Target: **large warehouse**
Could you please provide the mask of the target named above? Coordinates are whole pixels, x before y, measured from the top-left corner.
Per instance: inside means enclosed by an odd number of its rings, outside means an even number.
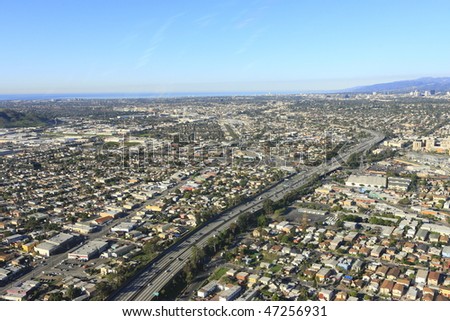
[[[108,242],[100,241],[90,241],[81,247],[68,254],[68,258],[71,259],[76,259],[84,261],[87,261],[100,254],[107,249],[109,245]]]
[[[63,233],[59,233],[53,237],[41,243],[34,248],[36,252],[43,256],[50,256],[58,252],[71,247],[75,244],[76,236],[69,234]]]
[[[380,176],[358,175],[350,175],[346,182],[347,187],[348,186],[353,186],[357,187],[360,186],[378,188],[386,188],[387,184],[386,179],[386,177]]]

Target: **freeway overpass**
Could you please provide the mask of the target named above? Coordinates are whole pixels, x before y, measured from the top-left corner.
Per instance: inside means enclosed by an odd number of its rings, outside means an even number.
[[[148,301],[154,299],[164,287],[176,274],[180,272],[188,261],[192,253],[192,248],[194,244],[201,249],[206,246],[209,238],[213,237],[219,232],[227,229],[242,213],[249,212],[254,212],[262,209],[263,201],[268,198],[274,201],[278,201],[293,189],[299,188],[309,182],[313,177],[325,175],[341,167],[351,154],[362,152],[381,142],[385,137],[381,134],[372,131],[368,131],[373,137],[358,144],[326,163],[324,163],[308,171],[296,174],[265,191],[251,201],[246,202],[231,209],[224,212],[216,218],[168,249],[160,256],[152,262],[130,281],[110,297],[111,300],[122,301]]]

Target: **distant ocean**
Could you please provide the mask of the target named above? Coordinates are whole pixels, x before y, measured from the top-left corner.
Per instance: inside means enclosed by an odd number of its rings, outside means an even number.
[[[273,95],[297,94],[300,92],[278,92],[274,93],[266,92],[208,92],[204,93],[80,93],[58,94],[0,94],[0,100],[43,100],[66,99],[120,99],[159,98],[170,98],[193,97],[240,96],[250,96]]]

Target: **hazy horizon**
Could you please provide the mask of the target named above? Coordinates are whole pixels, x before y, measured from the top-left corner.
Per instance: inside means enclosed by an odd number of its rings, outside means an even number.
[[[284,82],[266,89],[261,89],[257,87],[246,89],[241,86],[241,90],[236,89],[220,90],[221,87],[213,88],[209,90],[196,90],[194,85],[191,90],[176,90],[175,87],[167,87],[163,91],[161,87],[155,89],[146,91],[142,87],[141,90],[122,90],[119,88],[114,91],[97,91],[93,90],[79,91],[55,91],[49,90],[38,92],[4,92],[0,91],[0,99],[5,99],[4,96],[50,96],[67,95],[73,98],[85,95],[87,96],[96,95],[107,96],[105,95],[118,96],[131,96],[150,95],[155,97],[159,96],[164,97],[173,97],[186,95],[189,96],[197,96],[213,94],[222,95],[242,94],[246,95],[283,94],[333,93],[360,86],[368,86],[376,84],[393,82],[398,81],[413,80],[429,76],[422,76],[424,77],[389,79],[383,80],[381,79],[377,82],[346,82],[347,86],[334,88],[326,87],[314,87],[314,89],[303,89],[299,87],[295,87],[296,82]],[[318,84],[323,83],[327,83],[327,81],[314,80]],[[285,87],[284,84],[290,84]],[[221,88],[228,88],[226,86]]]

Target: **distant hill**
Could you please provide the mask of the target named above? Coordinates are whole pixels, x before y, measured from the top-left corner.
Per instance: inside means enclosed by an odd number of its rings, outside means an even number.
[[[450,91],[450,77],[446,77],[436,78],[428,77],[426,78],[421,78],[414,80],[408,80],[385,83],[362,86],[341,90],[340,92],[351,93],[363,93],[382,92],[401,93],[405,93],[417,90],[421,92],[426,91],[434,90],[437,92],[445,92]]]
[[[38,127],[46,125],[50,123],[50,120],[45,117],[41,116],[31,113],[26,113],[17,111],[10,109],[0,109],[0,128],[23,127]]]

